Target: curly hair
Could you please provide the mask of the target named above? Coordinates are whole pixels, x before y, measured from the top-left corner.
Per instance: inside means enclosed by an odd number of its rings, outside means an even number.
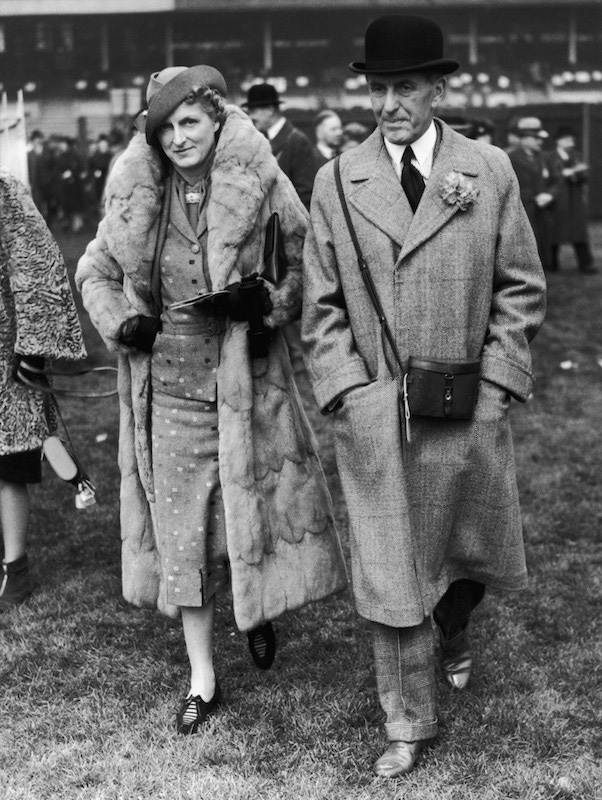
[[[203,86],[192,91],[185,97],[183,102],[190,105],[195,103],[199,103],[204,111],[215,121],[221,125],[225,119],[226,113],[226,104],[225,100],[221,94],[215,90],[207,86]]]

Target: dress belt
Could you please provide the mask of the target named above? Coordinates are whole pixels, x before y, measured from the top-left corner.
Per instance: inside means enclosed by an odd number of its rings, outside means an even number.
[[[186,315],[187,319],[180,324],[174,324],[173,320],[165,319],[162,320],[162,333],[170,335],[196,335],[200,334],[217,336],[225,332],[226,328],[226,316],[219,315],[205,314]]]

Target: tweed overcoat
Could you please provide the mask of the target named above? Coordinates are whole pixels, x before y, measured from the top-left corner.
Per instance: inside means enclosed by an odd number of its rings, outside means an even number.
[[[219,432],[219,472],[224,505],[235,619],[240,630],[248,630],[284,612],[345,588],[346,573],[325,479],[316,451],[316,444],[296,390],[287,350],[279,330],[275,334],[268,359],[249,360],[246,322],[228,322],[217,372]],[[109,348],[121,352],[119,366],[122,559],[124,597],[137,605],[157,604],[165,613],[176,614],[176,608],[166,605],[153,530],[154,490],[150,440],[150,355],[122,347],[117,338],[125,319],[154,312],[151,291],[154,255],[160,250],[161,210],[166,179],[165,170],[155,150],[139,135],[134,138],[109,175],[106,193],[106,214],[78,266],[76,280],[91,318]],[[270,294],[275,307],[265,322],[277,329],[299,315],[301,299],[301,257],[308,216],[290,182],[278,167],[268,143],[242,111],[230,105],[215,149],[207,214],[207,261],[213,290],[222,289],[244,275],[261,270],[265,227],[271,213],[278,210],[284,235],[288,266],[287,277]]]
[[[80,326],[64,262],[58,247],[25,186],[2,168],[0,172],[0,455],[25,451],[39,447],[48,433],[43,396],[15,381],[11,376],[15,353],[73,360],[83,358],[85,354]]]
[[[518,184],[506,154],[498,148],[468,140],[437,119],[441,139],[417,214],[413,216],[378,129],[361,145],[340,157],[341,175],[353,222],[402,359],[412,356],[444,360],[482,359],[479,395],[472,421],[412,418],[412,443],[402,442],[397,387],[386,364],[378,320],[365,289],[337,194],[330,162],[318,171],[305,247],[303,335],[310,378],[321,410],[333,410],[336,456],[349,513],[353,584],[358,613],[371,620],[399,627],[421,624],[454,579],[470,578],[498,588],[516,589],[525,585],[526,572],[508,408],[511,396],[525,401],[533,388],[529,342],[543,321],[546,286],[533,235],[520,199]],[[465,211],[444,201],[440,190],[451,171],[462,173],[480,193]],[[335,399],[349,389],[339,408]]]

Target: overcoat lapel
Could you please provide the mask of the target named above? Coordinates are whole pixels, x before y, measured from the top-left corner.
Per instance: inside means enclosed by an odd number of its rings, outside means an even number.
[[[365,159],[351,164],[349,171],[350,184],[348,202],[373,225],[382,230],[385,235],[402,247],[404,242],[405,233],[412,221],[412,212],[385,147],[378,128],[365,143],[368,150]]]

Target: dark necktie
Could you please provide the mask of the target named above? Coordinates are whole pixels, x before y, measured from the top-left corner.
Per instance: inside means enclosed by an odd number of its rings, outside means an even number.
[[[417,208],[424,190],[424,181],[420,173],[411,163],[414,158],[414,153],[411,147],[407,146],[404,151],[402,158],[402,164],[401,183],[409,202],[413,212],[415,212]]]

